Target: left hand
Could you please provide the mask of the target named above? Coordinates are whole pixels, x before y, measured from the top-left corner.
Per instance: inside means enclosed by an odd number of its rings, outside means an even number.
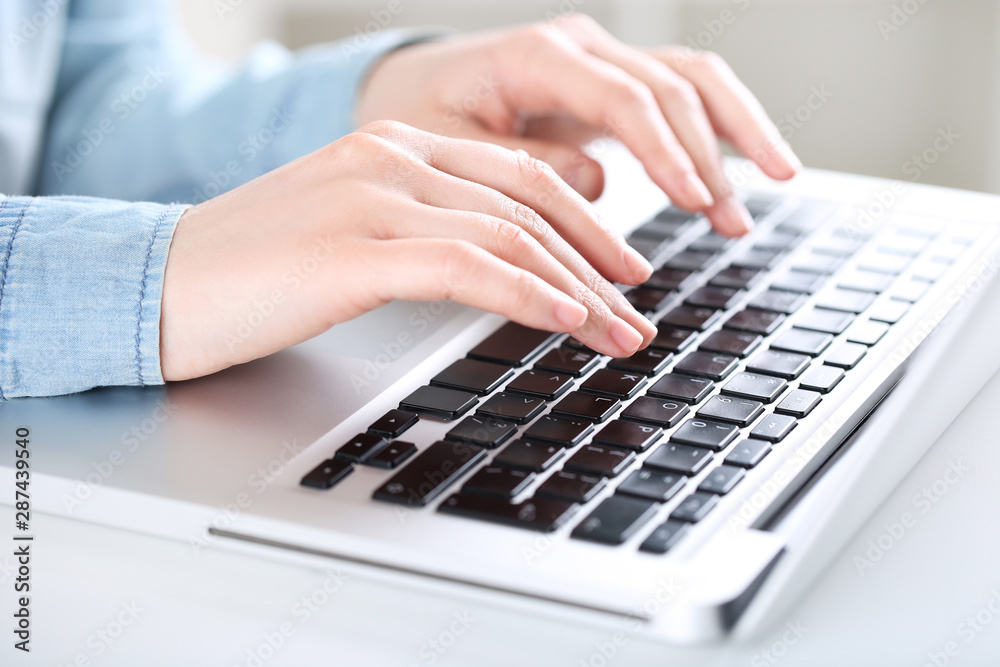
[[[581,145],[601,131],[611,131],[641,161],[650,177],[678,206],[704,212],[717,232],[729,236],[741,235],[752,227],[751,219],[725,175],[718,138],[726,139],[774,179],[790,179],[802,165],[752,94],[718,55],[681,48],[663,48],[647,52],[622,44],[585,15],[572,15],[556,22],[452,38],[405,47],[387,56],[371,73],[357,107],[358,124],[387,118],[440,134],[485,141],[524,151],[549,163],[564,180],[589,199],[595,199],[604,188],[601,166],[582,152]]]

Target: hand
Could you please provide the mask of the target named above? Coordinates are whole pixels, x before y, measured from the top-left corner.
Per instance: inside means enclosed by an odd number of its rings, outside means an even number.
[[[480,142],[439,137],[395,122],[378,122],[217,198],[187,210],[179,221],[167,260],[161,318],[161,369],[167,381],[196,377],[276,352],[391,301],[449,299],[498,313],[533,328],[570,333],[597,351],[616,357],[628,356],[655,335],[655,328],[632,308],[608,279],[636,285],[648,278],[652,267],[601,222],[591,206],[543,163],[523,153]]]
[[[398,50],[384,59],[371,73],[356,110],[360,123],[389,118],[440,134],[476,139],[522,150],[550,164],[571,185],[590,200],[599,196],[604,184],[600,166],[584,154],[579,146],[596,132],[611,131],[636,155],[650,176],[679,207],[704,211],[716,230],[730,236],[748,232],[753,222],[725,176],[717,134],[756,162],[769,177],[790,179],[802,166],[758,102],[717,55],[680,48],[667,48],[646,52],[621,44],[586,15],[573,15],[556,22],[419,44]]]

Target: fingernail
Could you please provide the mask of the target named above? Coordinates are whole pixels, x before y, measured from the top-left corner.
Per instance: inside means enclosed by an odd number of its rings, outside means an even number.
[[[584,306],[568,298],[561,297],[556,300],[554,312],[557,319],[564,327],[571,331],[576,329],[583,325],[588,316],[588,311]]]
[[[623,320],[617,319],[612,322],[610,329],[611,339],[622,349],[629,355],[635,352],[643,341],[642,335]]]
[[[652,265],[637,251],[633,248],[626,246],[625,257],[625,263],[629,270],[635,284],[643,283],[649,278],[653,271]]]
[[[714,204],[712,196],[703,182],[697,175],[691,172],[686,172],[684,179],[684,189],[686,194],[693,200],[698,203],[698,208],[706,208]]]

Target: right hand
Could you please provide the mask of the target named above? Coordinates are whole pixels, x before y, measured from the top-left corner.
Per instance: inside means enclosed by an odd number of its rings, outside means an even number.
[[[452,300],[501,314],[528,327],[570,333],[598,352],[616,357],[629,356],[652,339],[656,328],[631,307],[610,281],[637,285],[649,277],[651,266],[603,223],[591,205],[562,181],[548,165],[524,154],[477,141],[441,137],[394,122],[377,122],[219,197],[189,209],[179,220],[167,260],[161,318],[161,370],[166,381],[197,377],[276,352],[394,300]]]

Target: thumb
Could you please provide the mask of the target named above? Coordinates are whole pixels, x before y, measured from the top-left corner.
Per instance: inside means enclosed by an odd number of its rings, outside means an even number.
[[[604,172],[600,164],[585,154],[579,146],[568,144],[518,136],[506,136],[493,133],[481,127],[474,127],[470,124],[463,133],[465,138],[496,144],[512,150],[523,150],[533,157],[548,163],[563,180],[588,200],[592,201],[599,197],[604,188]]]

